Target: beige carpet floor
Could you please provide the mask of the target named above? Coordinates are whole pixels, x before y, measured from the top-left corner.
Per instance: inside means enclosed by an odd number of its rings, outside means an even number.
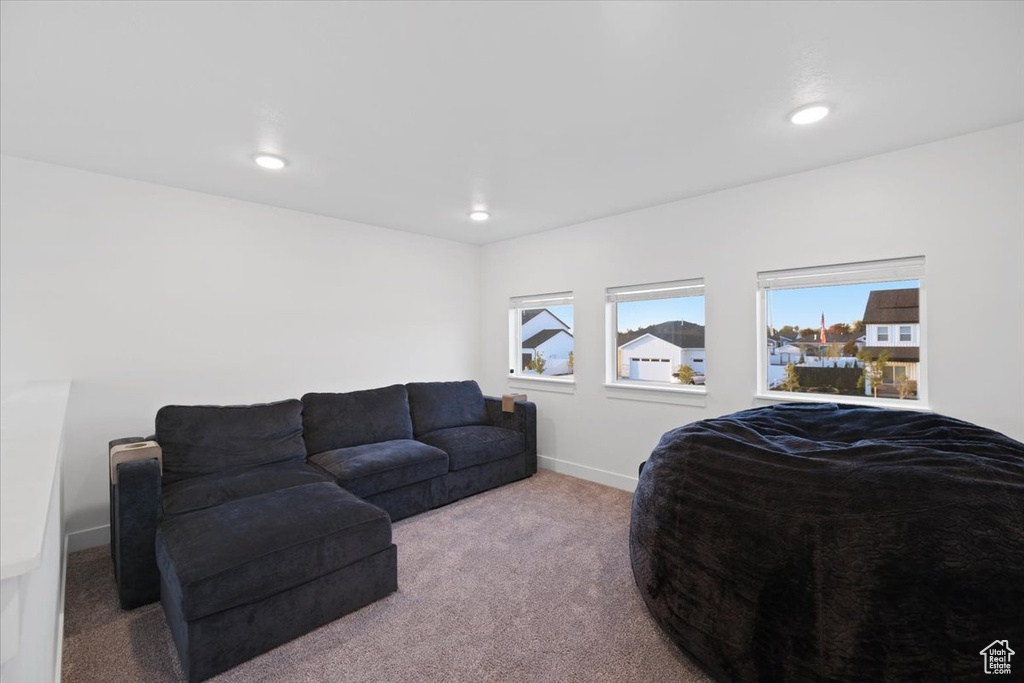
[[[651,620],[633,581],[627,549],[631,494],[544,470],[536,476],[394,524],[394,540],[398,547],[399,592],[220,675],[214,681],[450,682],[511,681],[705,682],[710,680],[682,655]],[[184,678],[159,603],[126,612],[118,608],[108,548],[102,547],[71,554],[68,567],[63,672],[63,682],[180,681]]]

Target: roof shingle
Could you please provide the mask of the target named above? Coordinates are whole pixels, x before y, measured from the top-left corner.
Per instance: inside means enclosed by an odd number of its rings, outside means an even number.
[[[862,321],[866,324],[917,323],[919,319],[919,288],[907,288],[905,289],[883,290],[870,291]]]

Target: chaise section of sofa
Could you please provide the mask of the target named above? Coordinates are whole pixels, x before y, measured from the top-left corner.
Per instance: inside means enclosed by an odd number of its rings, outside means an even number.
[[[326,480],[243,498],[165,520],[157,531],[156,550],[161,576],[161,600],[183,668],[191,683],[205,679],[381,598],[397,589],[397,557],[387,513]]]
[[[164,519],[295,486],[332,480],[324,472],[308,464],[302,434],[302,403],[294,399],[275,403],[246,406],[165,406],[157,412],[155,438],[162,446],[163,473],[155,459],[119,464],[117,485],[111,484],[111,530],[112,552],[121,606],[128,609],[159,600],[160,581],[155,552],[155,534]],[[124,439],[111,442],[112,446],[138,439]]]
[[[475,380],[455,382],[410,383],[406,385],[414,436],[419,441],[444,451],[449,456],[448,502],[454,501],[531,475],[536,472],[536,409],[534,403],[522,402],[516,404],[514,414],[500,411],[500,399],[485,397]]]
[[[382,388],[344,393],[308,393],[302,397],[304,436],[310,461],[329,473],[341,487],[386,510],[394,521],[443,505],[448,501],[447,475],[449,470],[449,457],[444,451],[414,439],[407,392],[402,384]]]

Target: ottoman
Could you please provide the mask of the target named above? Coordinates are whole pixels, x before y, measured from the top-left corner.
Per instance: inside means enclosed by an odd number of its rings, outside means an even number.
[[[206,679],[383,597],[397,590],[396,547],[392,544],[391,525],[387,513],[329,482],[318,482],[262,494],[166,519],[157,530],[156,553],[161,579],[161,600],[184,670],[190,682]]]

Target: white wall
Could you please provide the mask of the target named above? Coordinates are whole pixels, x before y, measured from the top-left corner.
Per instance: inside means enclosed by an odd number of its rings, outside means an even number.
[[[478,247],[8,157],[0,158],[0,370],[6,395],[11,387],[31,379],[73,377],[66,433],[66,514],[69,533],[108,523],[106,444],[111,437],[151,434],[156,409],[168,403],[246,403],[284,399],[315,390],[348,390],[416,380],[477,377],[479,322],[479,256]]]
[[[539,406],[539,454],[599,471],[567,466],[562,469],[626,486],[665,430],[693,421],[755,406],[756,324],[756,275],[758,271],[917,255],[926,256],[926,340],[931,408],[1024,439],[1024,123],[996,129],[690,199],[487,246],[482,248],[483,389],[494,394],[507,388],[507,298],[513,295],[573,290],[576,393],[568,394],[526,389]],[[605,362],[605,287],[703,277],[706,285],[708,393],[704,405],[675,405],[613,399],[603,386]],[[963,362],[963,347],[980,341],[999,358],[997,363],[974,367]],[[620,235],[627,232],[639,242],[663,245],[654,253],[623,248]]]

